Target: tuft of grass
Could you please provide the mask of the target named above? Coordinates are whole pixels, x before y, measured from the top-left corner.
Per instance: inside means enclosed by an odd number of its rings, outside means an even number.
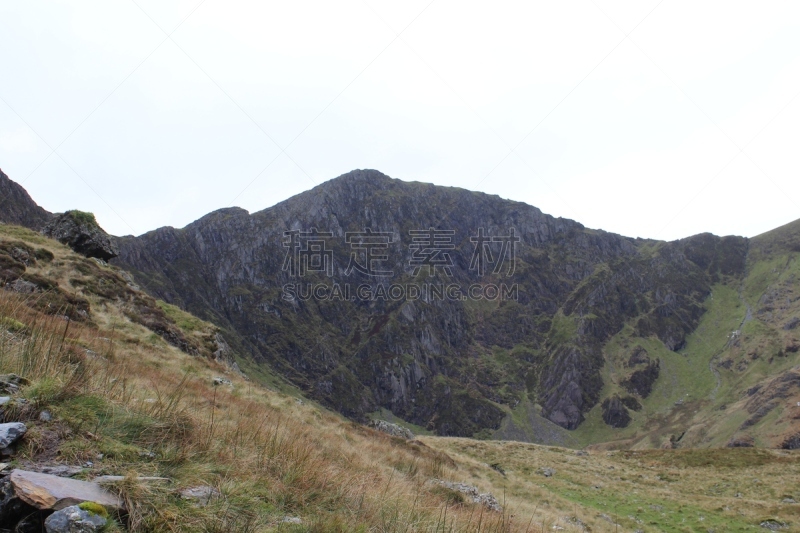
[[[94,214],[90,212],[86,212],[78,210],[71,210],[64,213],[69,216],[78,224],[93,227],[99,227]]]

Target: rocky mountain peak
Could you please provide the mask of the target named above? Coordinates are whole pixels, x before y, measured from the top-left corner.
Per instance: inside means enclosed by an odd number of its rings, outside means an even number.
[[[36,204],[36,203],[22,186],[13,181],[0,169],[0,222],[24,226],[39,231],[52,219],[52,214]]]

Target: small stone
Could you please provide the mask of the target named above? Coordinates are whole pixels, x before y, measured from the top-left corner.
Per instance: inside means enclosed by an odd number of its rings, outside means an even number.
[[[11,398],[8,396],[0,396],[0,406],[1,406],[5,405],[11,401]]]
[[[545,467],[540,469],[540,473],[544,476],[549,478],[556,474],[556,470],[552,468],[548,467]]]
[[[83,509],[76,505],[73,505],[57,511],[50,515],[45,521],[45,528],[48,533],[94,533],[102,530],[108,520],[99,514],[92,513]]]
[[[214,386],[227,385],[232,385],[231,381],[225,378],[219,377],[214,377],[213,380],[213,384]]]
[[[302,521],[300,517],[289,516],[285,516],[281,521],[282,523],[295,524],[302,524]]]
[[[786,497],[782,501],[782,503],[787,504],[796,504],[797,502],[795,499]]]
[[[10,446],[23,436],[27,430],[25,424],[18,422],[12,422],[10,423],[0,424],[0,448],[6,448]]]
[[[42,473],[48,474],[60,477],[72,477],[82,471],[82,468],[78,466],[60,465],[55,465],[53,466],[43,466],[37,470]]]
[[[179,493],[181,498],[194,501],[201,506],[206,506],[212,501],[221,497],[221,494],[219,490],[213,487],[204,485],[182,489]]]
[[[38,420],[45,423],[52,421],[52,414],[47,410],[43,410],[39,415]]]

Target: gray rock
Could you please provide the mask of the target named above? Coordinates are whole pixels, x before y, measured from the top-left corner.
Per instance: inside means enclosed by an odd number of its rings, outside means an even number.
[[[229,364],[233,362],[233,351],[225,339],[220,333],[216,333],[214,339],[216,346],[216,350],[212,353],[215,360]]]
[[[797,502],[795,499],[791,498],[784,498],[782,501],[782,503],[787,504],[796,504]]]
[[[551,477],[556,474],[556,470],[552,468],[548,467],[544,467],[539,470],[540,474],[546,477]]]
[[[2,406],[8,404],[11,400],[12,399],[8,396],[0,396],[0,406]]]
[[[194,501],[201,506],[206,506],[212,501],[221,497],[221,494],[219,490],[213,487],[205,485],[198,486],[182,489],[179,493],[181,498]]]
[[[774,519],[763,520],[759,525],[763,528],[772,531],[777,531],[789,528],[788,527],[787,524]]]
[[[302,524],[302,520],[300,517],[292,516],[285,516],[281,521],[281,523],[296,524]]]
[[[97,224],[93,214],[76,211],[69,211],[57,216],[45,226],[42,232],[45,236],[55,239],[71,248],[76,252],[88,257],[101,259],[105,261],[117,257],[118,251],[108,234]]]
[[[477,487],[462,483],[450,482],[437,479],[433,479],[429,482],[464,494],[474,503],[484,505],[487,509],[498,512],[502,512],[502,508],[496,498],[490,493],[480,493]]]
[[[29,384],[28,380],[12,373],[10,374],[0,375],[0,392],[11,394],[19,392],[20,386]]]
[[[232,385],[231,381],[225,378],[219,377],[214,377],[213,380],[213,384],[214,386],[227,385]]]
[[[50,465],[48,466],[42,466],[37,469],[39,472],[56,476],[61,477],[72,477],[79,473],[83,470],[80,466],[60,465]]]
[[[57,511],[49,516],[45,521],[45,528],[48,533],[94,533],[102,530],[106,524],[107,519],[100,515],[91,513],[75,505]]]
[[[36,292],[39,288],[36,284],[22,279],[17,279],[12,282],[8,283],[4,286],[5,290],[16,292],[22,294],[31,294]]]
[[[369,426],[379,431],[393,436],[411,440],[415,439],[415,436],[411,430],[400,425],[381,420],[374,420],[369,423]]]
[[[102,505],[108,509],[117,510],[124,510],[124,502],[117,496],[105,490],[99,484],[46,474],[16,469],[12,471],[8,478],[15,497],[38,509],[50,509],[59,510],[69,506],[89,501]]]
[[[40,412],[38,419],[42,422],[48,422],[52,421],[52,415],[49,410],[44,410]]]
[[[0,448],[7,448],[13,444],[26,433],[27,429],[24,423],[17,422],[0,424]]]

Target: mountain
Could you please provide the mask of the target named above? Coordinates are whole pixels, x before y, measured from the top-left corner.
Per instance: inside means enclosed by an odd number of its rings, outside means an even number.
[[[629,410],[645,399],[659,372],[659,360],[634,342],[654,339],[669,351],[680,350],[698,325],[713,285],[742,279],[748,251],[748,239],[705,234],[670,243],[630,238],[587,228],[574,221],[551,217],[528,205],[470,191],[394,180],[374,170],[354,171],[253,215],[237,208],[216,211],[182,229],[163,228],[144,235],[119,239],[120,265],[131,270],[150,292],[227,328],[253,356],[321,402],[358,420],[380,409],[442,435],[489,435],[498,430],[513,408],[525,407],[558,440],[559,428],[576,429],[593,407],[606,403],[606,417],[612,425],[625,425]],[[373,294],[379,285],[436,284],[502,284],[519,289],[513,297],[495,300],[450,298],[325,300],[285,298],[283,286],[294,282],[300,292],[308,284],[369,285]],[[315,230],[333,235],[325,239],[332,263],[331,272],[307,272],[301,280],[284,269],[287,252],[284,232]],[[354,269],[347,273],[353,248],[347,244],[347,233],[369,230],[389,237],[379,269],[393,271],[393,276],[371,277]],[[492,266],[482,275],[470,267],[481,227],[487,236],[508,236],[513,228],[517,238],[513,273],[505,264],[496,274]],[[451,274],[424,266],[415,274],[412,230],[449,230]],[[613,337],[630,330],[626,375],[618,377],[636,384],[602,395],[608,383],[601,372],[613,356],[603,351]],[[501,242],[489,248],[497,261],[503,251]]]
[[[797,530],[798,453],[784,450],[730,448],[608,451],[422,435],[379,422],[372,425],[389,433],[351,422],[290,390],[290,396],[238,373],[219,328],[141,291],[126,271],[29,229],[0,223],[0,436],[4,463],[0,467],[0,530],[23,532],[58,531],[151,532],[418,531],[542,533],[546,531],[649,532]],[[785,324],[787,289],[768,276],[790,276],[779,254],[790,253],[795,228],[789,227],[752,241],[750,258],[763,254],[777,258],[775,273],[770,265],[741,291],[744,299],[767,283],[776,288],[758,309],[736,340],[734,369],[742,363],[769,369],[764,351],[754,361],[750,343],[767,340],[756,324]],[[742,396],[743,405],[729,407],[737,424],[765,398],[791,392],[790,373],[774,372],[768,384]],[[661,372],[643,408],[661,393],[662,382],[679,389],[692,382],[687,376],[672,384],[668,357],[649,346],[647,355],[637,350],[634,360],[662,357]],[[691,349],[696,333],[720,320],[716,303],[705,312],[696,331],[686,338]],[[769,412],[753,429],[773,428]],[[726,303],[725,293],[712,288],[713,300]],[[594,422],[592,410],[574,435]],[[693,371],[712,375],[704,360]],[[697,355],[673,354],[692,363]]]
[[[521,440],[576,446],[634,447],[747,446],[789,446],[798,430],[793,404],[800,399],[796,327],[800,320],[800,306],[795,298],[800,222],[751,239],[703,234],[671,242],[631,238],[585,227],[575,221],[551,217],[532,206],[468,190],[394,180],[374,170],[356,170],[255,214],[236,207],[215,211],[181,229],[165,227],[137,237],[116,238],[120,256],[112,262],[131,272],[147,292],[217,325],[240,357],[239,364],[251,375],[274,382],[275,375],[332,409],[361,422],[377,416],[410,424],[417,431],[448,435]]]

